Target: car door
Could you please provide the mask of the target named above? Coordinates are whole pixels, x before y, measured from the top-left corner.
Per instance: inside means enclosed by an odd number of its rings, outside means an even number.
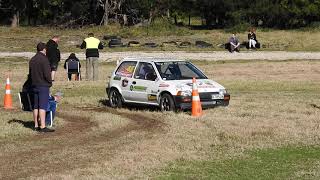
[[[158,88],[157,83],[158,78],[154,68],[151,63],[144,62],[140,62],[137,67],[135,72],[134,77],[132,84],[130,88],[135,99],[140,102],[145,103],[149,103],[154,104],[152,103],[157,103],[157,96]]]
[[[122,95],[126,102],[127,100],[131,101],[133,100],[133,96],[130,89],[130,85],[132,84],[133,78],[133,74],[136,67],[137,62],[135,61],[125,61],[121,63],[121,64],[118,68],[113,79],[113,81],[117,81],[117,83],[121,90]]]

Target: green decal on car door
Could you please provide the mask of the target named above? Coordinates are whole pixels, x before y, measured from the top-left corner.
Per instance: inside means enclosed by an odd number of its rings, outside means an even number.
[[[131,91],[135,91],[144,92],[147,90],[147,87],[141,86],[135,86],[131,85],[130,88]]]

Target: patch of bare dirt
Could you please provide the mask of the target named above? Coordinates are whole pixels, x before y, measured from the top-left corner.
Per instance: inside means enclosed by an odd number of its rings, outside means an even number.
[[[132,131],[141,131],[146,132],[149,134],[165,132],[164,130],[167,125],[163,122],[154,118],[137,114],[120,112],[116,109],[95,107],[83,107],[82,110],[89,112],[109,113],[121,116],[130,120],[130,123],[125,126],[113,130],[105,134],[95,135],[93,136],[88,133],[96,124],[91,121],[89,117],[76,115],[71,115],[65,112],[58,113],[57,116],[65,120],[63,127],[57,129],[55,133],[47,134],[38,134],[33,137],[28,138],[14,142],[11,144],[17,147],[22,146],[25,144],[34,144],[34,147],[22,151],[10,153],[0,157],[2,163],[0,163],[0,179],[15,179],[41,176],[47,173],[57,173],[79,168],[85,168],[91,163],[98,162],[101,157],[96,154],[105,154],[105,152],[120,151],[123,144],[118,144],[117,140],[125,136]],[[135,141],[140,141],[149,137],[142,135],[146,133],[143,133],[135,137]],[[98,144],[108,142],[109,146],[101,148]]]
[[[90,121],[90,118],[85,116],[77,116],[69,114],[65,112],[59,113],[58,111],[57,116],[58,117],[64,119],[67,123],[65,124],[63,128],[61,128],[57,129],[55,133],[50,134],[48,134],[52,136],[46,136],[49,137],[61,136],[66,137],[71,136],[75,136],[75,134],[79,134],[80,133],[85,132],[92,127],[97,125],[94,122]],[[47,137],[45,136],[40,136],[45,138]]]
[[[101,107],[81,107],[82,110],[87,111],[91,111],[103,113],[109,113],[121,116],[126,118],[132,121],[133,122],[127,125],[130,127],[136,126],[139,130],[149,131],[151,132],[157,130],[164,130],[164,127],[168,126],[164,122],[152,117],[145,116],[140,114],[136,114],[124,112],[120,112],[116,109]]]

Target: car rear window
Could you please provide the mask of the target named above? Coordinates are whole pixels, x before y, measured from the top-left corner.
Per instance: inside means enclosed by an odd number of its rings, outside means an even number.
[[[131,78],[133,75],[137,62],[133,61],[124,61],[126,62],[122,62],[120,66],[118,68],[115,74],[118,76]]]

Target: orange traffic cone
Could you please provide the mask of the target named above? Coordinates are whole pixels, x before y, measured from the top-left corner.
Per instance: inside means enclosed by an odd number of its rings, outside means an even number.
[[[6,87],[6,92],[4,98],[4,108],[6,109],[10,109],[14,108],[12,106],[12,98],[11,94],[10,81],[8,76],[7,80],[6,85],[5,89]]]
[[[203,116],[202,115],[202,108],[200,100],[200,96],[199,95],[197,86],[196,81],[196,80],[194,77],[192,83],[193,81],[192,96],[192,116],[197,117]]]

